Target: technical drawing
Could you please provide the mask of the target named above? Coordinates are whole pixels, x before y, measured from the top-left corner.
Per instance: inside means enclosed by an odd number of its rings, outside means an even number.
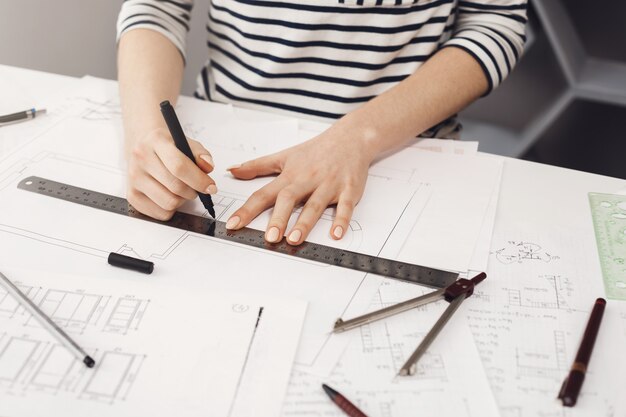
[[[0,287],[0,316],[5,317],[12,318],[20,311],[23,315],[24,309],[20,305],[18,301],[13,298],[4,288]],[[41,288],[35,288],[35,287],[18,284],[15,285],[21,290],[22,294],[23,293],[30,298],[34,299]]]
[[[82,106],[85,110],[80,115],[80,119],[88,121],[108,121],[122,118],[121,117],[121,111],[119,102],[115,100],[98,101],[90,98],[83,97],[79,97],[75,99],[85,101]]]
[[[30,339],[26,337],[19,337],[13,336],[8,339],[8,341],[0,351],[0,384],[7,384],[10,386],[20,382],[26,375],[37,359],[37,355],[45,344],[41,341]]]
[[[519,377],[546,378],[558,380],[562,379],[564,372],[567,368],[565,339],[565,335],[563,331],[553,330],[554,344],[553,351],[545,352],[540,352],[533,350],[527,350],[519,348],[516,349],[516,358],[517,372]]]
[[[534,308],[547,309],[569,309],[568,299],[571,295],[573,290],[569,278],[558,275],[539,275],[536,286],[526,286],[520,289],[503,288],[507,293],[508,305],[513,306]]]
[[[376,363],[378,368],[388,370],[391,375],[395,375],[426,334],[425,332],[413,332],[407,333],[403,322],[397,321],[386,321],[382,322],[366,324],[359,327],[360,335],[359,354],[368,357],[367,362]],[[416,372],[413,376],[402,378],[420,380],[433,379],[446,380],[447,374],[443,358],[440,354],[426,352],[417,364]],[[370,307],[372,310],[398,303],[390,300],[399,295],[394,291],[388,289],[396,287],[384,282]],[[425,310],[425,306],[414,310],[413,314]]]
[[[0,190],[9,187],[14,187],[19,177],[26,174],[33,168],[45,163],[50,163],[54,166],[65,165],[68,171],[73,171],[72,167],[77,165],[99,171],[108,175],[115,175],[122,178],[124,174],[118,167],[96,163],[91,161],[47,151],[43,151],[30,158],[8,168],[0,174]],[[40,231],[28,230],[0,223],[0,231],[28,238],[94,256],[106,258],[111,251],[107,248],[98,248],[40,233]],[[166,246],[164,250],[160,252],[145,253],[139,248],[134,248],[123,243],[117,252],[144,259],[153,259],[164,260],[189,237],[208,239],[207,237],[182,231],[177,240]],[[231,212],[246,201],[247,196],[220,191],[220,193],[213,197],[216,211],[216,219],[224,221]],[[350,232],[345,235],[342,241],[343,248],[356,252],[363,241],[365,232],[358,220],[352,219],[349,224]],[[323,213],[319,221],[323,224],[323,230],[330,230],[333,219],[331,215]],[[204,208],[202,213],[191,213],[207,217],[208,214]],[[301,207],[294,211],[299,214]]]
[[[127,334],[129,330],[138,330],[141,321],[151,300],[137,299],[131,296],[126,296],[118,299],[103,327],[103,331],[120,334]]]
[[[560,259],[559,256],[556,256],[542,249],[540,245],[534,243],[522,241],[508,241],[505,246],[490,253],[495,256],[498,261],[503,264],[523,263],[528,262],[534,262],[538,261],[548,263]]]
[[[109,301],[110,297],[77,291],[75,292],[62,290],[48,289],[39,304],[39,307],[60,326],[71,332],[77,332],[82,333],[88,325],[95,325]],[[32,318],[27,321],[26,325],[40,327]]]
[[[80,362],[78,362],[68,349],[61,345],[53,345],[48,351],[39,365],[33,373],[29,382],[29,389],[35,390],[41,392],[57,393],[62,390],[67,391],[71,391],[84,368]]]
[[[125,400],[134,383],[146,357],[146,355],[126,353],[116,350],[114,351],[106,351],[98,361],[98,365],[85,386],[79,396],[80,399],[102,402],[111,404],[118,400]],[[106,368],[106,372],[101,370]]]

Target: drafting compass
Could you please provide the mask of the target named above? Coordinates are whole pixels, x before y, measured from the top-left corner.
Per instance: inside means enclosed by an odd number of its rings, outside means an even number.
[[[444,299],[450,304],[426,335],[423,340],[401,368],[399,372],[401,376],[413,375],[416,370],[416,364],[443,328],[465,299],[473,294],[475,286],[486,278],[486,274],[483,272],[471,279],[460,279],[446,287],[412,299],[351,319],[345,321],[340,318],[335,322],[333,332],[337,333],[345,331],[410,310],[417,307]]]

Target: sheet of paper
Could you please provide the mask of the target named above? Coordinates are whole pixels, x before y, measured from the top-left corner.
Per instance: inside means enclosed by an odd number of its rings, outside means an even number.
[[[147,281],[131,282],[110,277],[105,280],[85,274],[73,276],[2,267],[3,271],[33,301],[96,360],[94,369],[86,368],[0,286],[0,391],[3,399],[0,403],[0,414],[13,416],[30,415],[65,415],[70,408],[73,413],[92,416],[105,415],[133,416],[145,414],[167,416],[179,414],[223,416],[251,414],[236,413],[240,400],[253,401],[259,410],[275,412],[280,409],[306,306],[303,302],[277,299],[265,300],[235,293],[231,294],[212,291],[189,291],[180,286],[166,286]],[[270,377],[283,391],[265,390],[266,398],[260,401],[244,382],[249,374],[248,365],[258,368],[261,357],[276,365]],[[280,332],[281,338],[273,339],[262,334]],[[275,355],[267,355],[263,350],[274,351]],[[284,314],[292,314],[289,319],[281,319]]]
[[[472,296],[476,302],[468,305],[469,324],[503,417],[558,416],[624,416],[626,402],[613,381],[623,380],[626,370],[620,357],[626,346],[623,329],[619,329],[620,310],[624,312],[624,302],[609,300],[579,401],[574,408],[564,409],[555,398],[577,351],[594,299],[605,295],[589,209],[588,191],[611,192],[623,181],[514,160],[506,160],[498,216],[494,234],[486,279]]]
[[[498,411],[477,351],[463,314],[466,304],[454,316],[418,364],[417,374],[409,377],[397,377],[397,372],[448,304],[442,301],[349,331],[352,336],[351,342],[330,377],[320,378],[294,369],[283,412],[283,416],[343,416],[342,411],[328,399],[320,385],[325,382],[345,395],[368,415],[393,417],[423,415],[467,417],[472,416],[498,416]],[[378,309],[433,290],[387,280],[381,287],[369,309]],[[466,303],[470,305],[473,300],[468,299]]]
[[[468,305],[469,322],[497,400],[505,416],[561,415],[563,408],[555,398],[576,354],[594,299],[604,295],[601,276],[593,271],[597,268],[593,242],[573,237],[578,235],[554,226],[537,232],[515,228],[496,230],[487,278],[475,296],[477,302]],[[581,395],[576,406],[568,411],[568,416],[610,416],[617,406],[624,403],[616,384],[609,382],[622,379],[626,372],[624,362],[618,359],[626,344],[618,323],[618,302],[609,301]]]
[[[274,177],[268,177],[245,181],[238,180],[226,171],[227,167],[266,155],[283,149],[289,144],[298,144],[298,124],[296,120],[265,121],[261,127],[257,122],[240,122],[237,116],[228,117],[219,114],[214,118],[206,116],[211,113],[214,105],[196,100],[181,100],[179,115],[185,122],[186,130],[211,150],[216,166],[212,176],[216,181],[220,190],[219,197],[226,196],[226,201],[219,204],[225,208],[217,212],[217,219],[225,221],[252,193],[271,181]],[[309,241],[377,256],[384,247],[394,229],[399,218],[405,215],[413,224],[418,217],[405,210],[416,192],[417,186],[405,180],[371,174],[368,179],[362,199],[355,209],[352,220],[344,238],[338,242],[329,236],[334,216],[334,208],[327,209],[307,239]],[[270,218],[272,209],[266,211],[251,223],[250,227],[264,231]],[[201,214],[205,210],[198,200],[186,206],[185,210]],[[295,224],[300,210],[296,210],[289,223],[286,232]]]
[[[244,289],[258,294],[280,294],[306,299],[310,305],[297,358],[298,365],[314,367],[318,360],[325,364],[319,373],[327,373],[345,348],[345,340],[328,335],[333,322],[349,308],[366,307],[376,290],[376,280],[367,280],[364,274],[239,246],[213,239],[71,204],[18,190],[15,185],[25,176],[36,175],[82,187],[120,196],[125,195],[120,116],[115,83],[87,79],[82,93],[67,100],[54,115],[58,120],[35,137],[27,139],[22,147],[4,156],[0,164],[0,193],[2,200],[0,230],[5,233],[0,242],[0,250],[14,254],[8,262],[17,265],[29,262],[27,254],[36,251],[42,254],[37,264],[44,268],[58,269],[58,259],[71,256],[70,268],[79,270],[86,268],[104,277],[107,271],[103,260],[111,250],[154,261],[158,265],[153,279],[165,282],[179,282],[182,276],[188,285],[227,291]],[[330,218],[328,212],[312,236],[313,240],[352,250],[376,254],[383,248],[405,208],[415,196],[419,187],[404,180],[373,176],[368,183],[368,190],[355,214],[346,238],[339,242],[329,239]],[[233,127],[233,142],[228,146],[215,146],[215,160],[221,153],[225,158],[241,155],[242,159],[271,150],[271,137],[289,137],[295,126],[290,120],[270,120],[252,130],[259,135],[246,141],[244,126]],[[231,107],[182,99],[180,115],[190,133],[202,141],[226,135],[224,128],[216,128],[206,135],[199,121],[203,116],[208,127],[221,121],[233,126],[237,124]],[[214,199],[219,220],[223,219],[239,205],[255,187],[250,183],[241,184],[222,173],[226,163],[220,161],[215,175],[221,170],[223,177],[217,177],[220,192]],[[203,212],[197,201],[183,209],[199,214]],[[202,116],[189,109],[197,104],[204,106]],[[419,213],[404,213],[417,218]],[[227,144],[229,137],[221,137]],[[246,121],[248,130],[252,121]]]
[[[497,183],[486,211],[480,233],[475,246],[468,270],[476,272],[481,272],[486,271],[488,265],[489,253],[491,247],[493,234],[497,218],[498,204],[500,193],[502,175],[502,171],[501,169]]]
[[[502,161],[477,157],[441,154],[409,147],[377,162],[372,168],[372,172],[383,172],[397,177],[408,176],[410,181],[416,183],[430,184],[433,190],[428,202],[412,229],[397,258],[403,261],[438,268],[463,272],[468,270],[494,194],[499,186],[502,167]]]
[[[478,150],[479,142],[475,141],[466,141],[443,139],[437,139],[426,138],[422,139],[419,139],[414,143],[411,146],[417,149],[447,154],[466,155],[476,155]]]
[[[0,103],[0,116],[26,110],[31,108],[44,109],[54,105],[77,86],[79,79],[55,74],[48,74],[36,71],[2,65],[0,65],[0,91],[2,91],[2,99]],[[23,144],[24,138],[34,135],[40,130],[41,126],[53,122],[47,114],[26,122],[3,126],[0,130],[0,156]]]

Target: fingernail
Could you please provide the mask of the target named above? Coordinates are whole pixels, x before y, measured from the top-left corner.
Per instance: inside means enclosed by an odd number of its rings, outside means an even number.
[[[340,239],[343,235],[343,228],[340,226],[338,226],[334,228],[333,234],[335,238]]]
[[[216,194],[217,192],[217,188],[215,184],[212,184],[208,186],[206,191],[207,191],[208,194]]]
[[[290,233],[288,238],[290,242],[294,243],[298,243],[300,241],[302,234],[300,230],[296,229]]]
[[[237,227],[240,222],[240,217],[238,216],[232,216],[227,222],[225,227],[227,228],[225,229],[233,229],[236,227]]]
[[[266,237],[268,242],[277,242],[279,238],[279,229],[276,227],[271,227],[268,231]]]
[[[204,161],[208,163],[212,166],[214,167],[215,165],[213,160],[211,156],[206,154],[204,155],[200,155],[200,158],[204,160]]]
[[[236,164],[231,166],[227,168],[225,169],[229,171],[230,171],[230,170],[239,168],[243,165],[241,164]]]

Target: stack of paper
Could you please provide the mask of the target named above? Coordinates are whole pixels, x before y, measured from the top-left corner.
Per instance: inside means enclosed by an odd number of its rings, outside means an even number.
[[[112,275],[134,284],[145,279],[127,271],[112,271],[104,260],[111,250],[156,262],[156,269],[149,282],[179,287],[183,293],[244,292],[260,302],[275,295],[309,302],[284,414],[306,412],[302,406],[320,400],[319,380],[331,380],[349,388],[375,414],[387,408],[402,416],[415,409],[446,415],[494,415],[496,407],[462,313],[448,330],[459,343],[433,345],[416,379],[393,377],[440,311],[439,307],[418,311],[341,335],[329,334],[336,317],[357,315],[375,307],[401,301],[425,290],[417,286],[392,282],[383,278],[244,247],[187,232],[164,227],[18,190],[15,185],[25,176],[34,175],[122,197],[126,193],[120,111],[116,83],[87,78],[82,80],[79,91],[50,109],[49,117],[32,125],[20,144],[0,156],[0,235],[0,252],[6,254],[1,267],[32,264],[32,254],[37,253],[37,268],[72,275],[87,272],[96,280],[106,280]],[[497,203],[502,163],[476,154],[476,144],[422,141],[378,161],[371,167],[364,196],[356,209],[345,238],[338,242],[328,238],[334,210],[327,209],[308,239],[325,245],[463,273],[485,269]],[[244,182],[234,180],[224,168],[307,140],[324,129],[325,125],[184,98],[176,108],[187,134],[207,145],[217,164],[213,175],[221,192],[214,198],[218,220],[226,220],[254,191],[272,179],[262,178]],[[245,367],[250,371],[238,387],[248,400],[232,405],[233,415],[255,415],[242,405],[279,409],[287,378],[293,362],[288,354],[280,361],[253,360]],[[204,216],[205,210],[197,200],[184,206],[182,210]],[[268,210],[250,225],[263,230],[270,214]],[[257,389],[259,385],[274,387],[269,397]],[[284,333],[274,328],[263,331],[275,338]],[[287,332],[285,342],[293,343],[294,332]],[[268,385],[264,377],[278,382]],[[442,401],[455,395],[456,401]]]

